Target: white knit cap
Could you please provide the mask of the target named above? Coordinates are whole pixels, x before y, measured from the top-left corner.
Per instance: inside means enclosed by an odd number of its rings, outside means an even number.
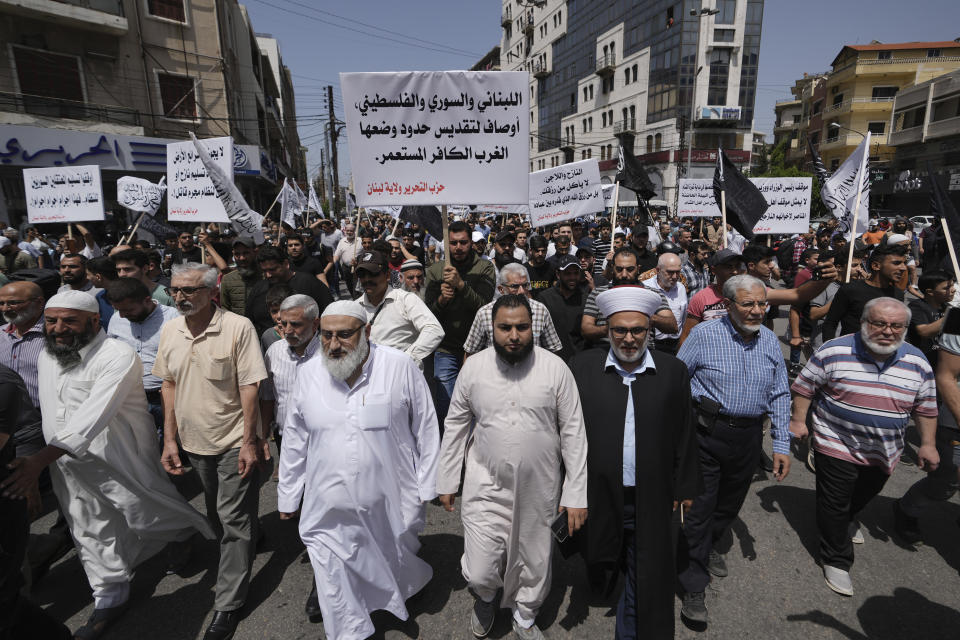
[[[367,314],[362,305],[356,301],[340,300],[328,304],[321,315],[321,318],[332,316],[344,316],[353,317],[367,324]]]
[[[642,313],[648,316],[653,316],[661,304],[661,297],[653,291],[640,286],[618,286],[602,292],[597,295],[596,300],[600,313],[608,319],[614,314],[623,311],[633,311]]]
[[[55,308],[64,309],[72,309],[94,313],[100,313],[99,305],[95,297],[86,292],[74,290],[68,290],[57,294],[50,298],[45,305],[45,309],[51,309]]]
[[[4,248],[10,245],[11,245],[11,243],[10,239],[2,235],[0,235],[0,248]]]

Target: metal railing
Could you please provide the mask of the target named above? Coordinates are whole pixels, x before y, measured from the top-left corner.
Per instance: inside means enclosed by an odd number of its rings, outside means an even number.
[[[507,26],[511,23],[513,18],[512,15],[512,9],[508,6],[502,14],[501,19],[501,26]]]
[[[597,73],[611,71],[615,68],[615,56],[611,53],[607,53],[596,58],[596,65],[595,69]]]
[[[628,118],[614,123],[614,135],[625,133],[636,133],[636,118]]]
[[[138,110],[117,106],[96,104],[56,98],[0,92],[0,111],[10,111],[46,117],[78,119],[141,126],[141,115]]]
[[[881,60],[855,60],[833,70],[831,74],[837,74],[852,67],[859,66],[889,65],[900,64],[908,64],[906,65],[934,62],[951,62],[960,61],[960,56],[940,56],[936,57],[900,58],[893,58]]]
[[[549,70],[547,64],[544,62],[538,60],[533,62],[532,67],[532,75],[538,78],[543,77],[549,74]]]

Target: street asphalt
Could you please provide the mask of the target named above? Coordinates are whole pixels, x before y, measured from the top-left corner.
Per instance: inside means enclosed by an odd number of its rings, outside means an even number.
[[[856,560],[851,573],[856,595],[844,598],[827,589],[817,562],[817,530],[815,520],[815,478],[796,457],[789,475],[781,484],[764,474],[753,483],[745,504],[724,544],[730,576],[713,581],[706,594],[710,620],[706,630],[690,629],[679,619],[680,599],[676,599],[677,639],[748,639],[955,640],[960,637],[960,507],[957,497],[934,507],[920,520],[926,544],[915,550],[902,546],[893,532],[892,505],[923,473],[914,466],[899,465],[883,491],[860,515],[866,543],[856,546]],[[265,538],[257,555],[245,615],[234,638],[244,640],[325,638],[322,625],[308,622],[302,608],[310,588],[311,570],[293,522],[280,522],[277,512],[276,484],[268,479],[261,490],[260,513]],[[146,562],[135,575],[129,612],[103,637],[114,640],[189,640],[201,637],[210,619],[217,566],[217,545],[204,542],[197,544],[191,562],[180,575],[165,575],[162,556]],[[434,568],[434,578],[426,588],[407,602],[411,619],[403,622],[382,611],[373,615],[378,632],[372,637],[394,640],[472,638],[468,628],[472,601],[458,567],[463,546],[459,509],[452,514],[429,504],[421,554]],[[551,592],[537,620],[547,639],[613,639],[616,602],[591,597],[579,556],[565,561],[555,557]],[[93,610],[90,590],[75,553],[71,551],[33,588],[33,598],[72,629],[80,627]],[[502,610],[489,638],[512,638],[509,611]],[[199,486],[188,475],[179,485],[195,507],[203,509]],[[47,531],[55,518],[50,512],[32,525],[34,534]]]

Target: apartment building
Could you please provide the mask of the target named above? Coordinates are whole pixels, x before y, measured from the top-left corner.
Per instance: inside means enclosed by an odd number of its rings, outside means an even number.
[[[115,197],[115,179],[124,175],[135,175],[156,181],[166,169],[165,145],[194,133],[199,137],[233,136],[235,147],[235,179],[253,207],[269,207],[278,182],[287,176],[305,179],[305,165],[296,130],[293,88],[275,40],[257,36],[244,7],[233,0],[0,0],[0,101],[0,218],[16,223],[24,216],[22,168],[77,163],[100,165],[109,217]]]
[[[502,69],[530,71],[530,171],[588,158],[598,158],[603,182],[612,182],[616,173],[618,145],[623,141],[648,167],[662,199],[673,206],[678,177],[712,177],[718,147],[725,149],[734,161],[748,169],[752,146],[752,126],[764,0],[702,0],[692,16],[690,4],[669,0],[616,0],[601,3],[584,0],[502,0],[500,63]]]

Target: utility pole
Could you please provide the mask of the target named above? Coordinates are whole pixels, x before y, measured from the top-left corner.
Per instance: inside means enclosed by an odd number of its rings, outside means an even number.
[[[338,220],[334,206],[333,195],[333,183],[331,173],[331,163],[329,162],[330,154],[330,135],[329,133],[331,124],[329,121],[325,126],[324,133],[326,153],[325,157],[326,161],[323,167],[324,171],[324,184],[326,192],[328,213],[333,220]]]
[[[332,180],[334,193],[331,206],[333,210],[338,211],[337,201],[339,192],[338,175],[337,148],[337,139],[338,135],[337,128],[337,121],[335,116],[333,98],[333,89],[332,85],[327,85],[327,96],[329,119],[331,151]]]

